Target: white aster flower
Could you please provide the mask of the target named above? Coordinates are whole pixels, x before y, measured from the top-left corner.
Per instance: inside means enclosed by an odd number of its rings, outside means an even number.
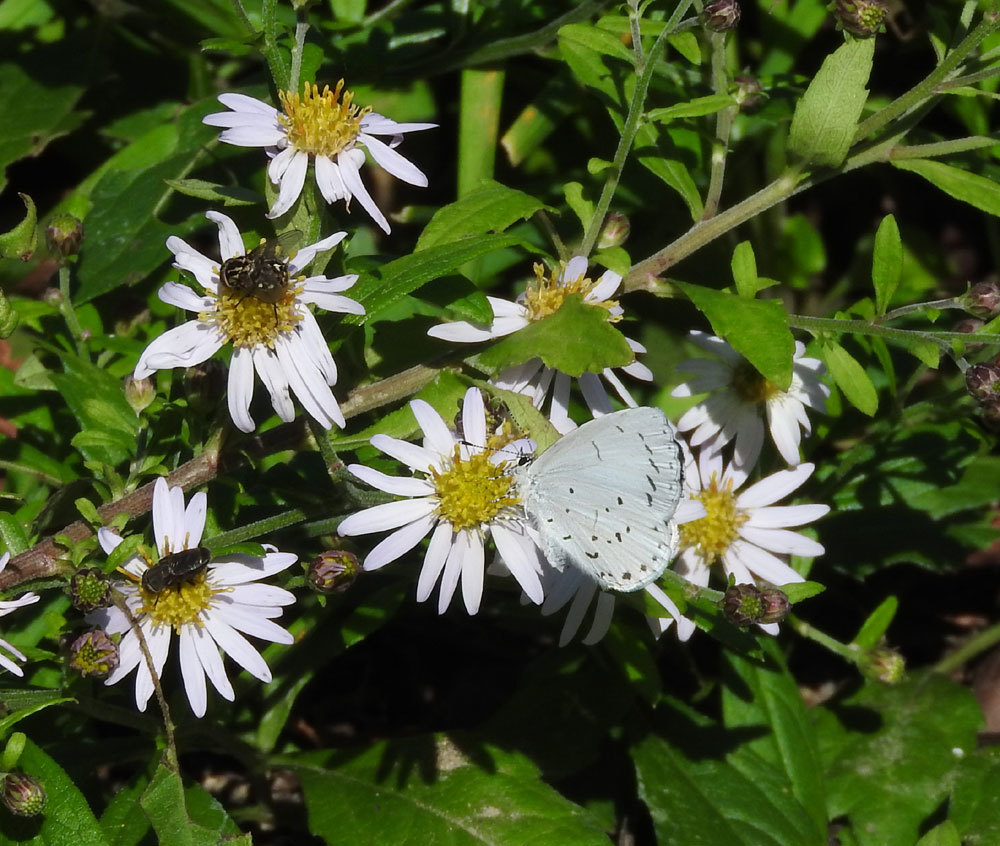
[[[513,333],[556,312],[570,294],[582,294],[584,302],[607,309],[609,322],[619,322],[624,311],[617,301],[611,299],[621,284],[621,275],[608,270],[596,281],[587,278],[587,259],[577,255],[556,273],[547,276],[543,265],[535,264],[535,278],[515,302],[493,297],[487,297],[495,318],[488,326],[459,321],[436,326],[427,331],[430,336],[451,342],[472,343],[493,340]],[[532,397],[533,404],[541,410],[551,392],[550,419],[556,430],[563,434],[576,427],[568,413],[571,384],[571,376],[546,366],[537,358],[506,369],[491,381],[499,387]],[[607,382],[625,405],[635,408],[637,404],[612,367],[606,368],[600,373],[583,373],[578,379],[583,398],[594,417],[614,411],[601,377]],[[653,373],[636,360],[620,369],[634,378],[650,382]],[[635,340],[625,338],[634,353],[646,353],[645,348]]]
[[[428,533],[431,537],[417,583],[417,601],[427,600],[439,579],[438,612],[446,611],[460,581],[467,613],[476,614],[481,604],[485,570],[485,539],[490,536],[508,569],[531,600],[541,604],[543,596],[540,578],[542,556],[527,530],[527,520],[519,502],[511,470],[518,457],[530,451],[530,442],[501,434],[488,434],[483,397],[477,388],[468,389],[462,407],[462,438],[457,438],[433,407],[419,399],[409,403],[424,436],[422,447],[381,434],[372,437],[370,444],[410,467],[418,476],[394,477],[357,463],[346,468],[356,477],[378,489],[407,499],[374,506],[347,517],[339,526],[339,534],[349,536],[394,530],[373,548],[364,561],[364,570],[374,570],[396,560],[415,547]]]
[[[175,235],[167,239],[167,247],[175,254],[174,267],[191,272],[205,294],[176,282],[168,282],[157,292],[162,301],[195,313],[196,317],[153,340],[140,356],[133,378],[148,378],[155,370],[198,365],[229,342],[234,346],[228,381],[228,406],[235,425],[246,433],[256,428],[248,410],[253,396],[255,370],[268,390],[274,410],[286,422],[293,420],[295,413],[290,394],[294,394],[313,418],[326,428],[345,425],[344,417],[330,387],[336,383],[338,369],[308,303],[332,312],[364,314],[364,307],[341,294],[357,281],[357,275],[335,277],[296,275],[319,254],[331,249],[347,235],[342,231],[297,251],[287,262],[279,260],[275,266],[287,276],[283,287],[269,291],[267,297],[232,288],[220,281],[221,269],[246,254],[238,228],[228,216],[211,210],[205,216],[218,225],[222,264],[201,254]]]
[[[793,466],[799,463],[800,428],[808,435],[812,429],[805,407],[824,412],[830,389],[819,380],[825,370],[820,360],[804,356],[805,348],[801,341],[795,344],[792,382],[787,390],[781,390],[760,375],[750,363],[723,339],[693,330],[690,339],[716,359],[691,359],[678,364],[677,370],[696,374],[694,378],[677,386],[672,392],[673,397],[689,397],[708,392],[714,393],[684,413],[677,425],[679,432],[693,432],[689,437],[692,448],[702,446],[717,451],[735,438],[734,461],[748,473],[755,465],[763,444],[765,418],[777,449],[786,462]]]
[[[541,610],[543,615],[553,614],[570,604],[559,638],[559,646],[567,645],[578,632],[589,608],[596,597],[590,629],[581,641],[585,645],[595,644],[605,636],[610,626],[616,604],[616,593],[602,590],[597,582],[575,567],[566,567],[561,572],[546,564],[543,576],[545,599]],[[670,597],[655,582],[644,587],[645,592],[666,611],[666,616],[648,618],[657,637],[666,631],[675,620],[678,625],[678,637],[686,641],[694,630],[694,624],[682,615]],[[702,518],[707,514],[701,502],[686,496],[677,506],[673,519],[679,526]]]
[[[0,639],[0,667],[4,668],[18,676],[23,676],[23,671],[13,658],[25,661],[26,656],[6,640]],[[33,592],[27,592],[16,599],[0,601],[0,617],[5,616],[18,608],[38,602],[41,597]],[[5,552],[0,557],[0,573],[4,570],[11,557],[9,552]],[[14,658],[8,657],[3,650],[10,653]]]
[[[807,463],[769,475],[737,494],[747,477],[746,472],[734,464],[724,467],[721,454],[710,450],[701,450],[697,464],[692,460],[686,467],[685,485],[687,497],[702,502],[707,516],[680,527],[681,550],[673,568],[692,583],[706,587],[712,566],[721,565],[727,580],[731,575],[736,584],[755,584],[758,579],[777,587],[804,581],[803,577],[786,563],[787,556],[816,557],[825,551],[821,544],[788,528],[806,525],[827,514],[830,509],[825,504],[773,505],[800,487],[812,474],[815,465]],[[760,626],[771,634],[777,633],[777,623]]]
[[[290,591],[271,585],[253,583],[289,568],[298,558],[294,554],[278,552],[273,546],[266,546],[263,557],[234,553],[213,557],[202,570],[176,584],[169,584],[157,593],[144,587],[141,580],[151,564],[141,553],[133,556],[121,568],[132,578],[119,586],[141,632],[160,680],[174,634],[178,635],[180,668],[188,701],[195,716],[203,717],[207,705],[206,676],[222,697],[233,702],[235,694],[226,673],[220,649],[259,681],[271,682],[271,672],[257,650],[240,632],[271,642],[291,644],[294,637],[271,620],[281,615],[282,607],[295,602]],[[154,485],[152,516],[157,556],[160,564],[166,556],[199,548],[206,519],[206,494],[194,494],[186,508],[181,487],[170,488],[162,477]],[[136,633],[124,612],[114,606],[88,614],[87,620],[111,634],[124,634],[120,647],[120,663],[104,684],[112,686],[136,670],[135,702],[142,712],[155,688]],[[97,536],[103,551],[110,554],[124,539],[102,527]]]
[[[211,114],[202,119],[205,124],[226,128],[219,134],[219,141],[245,147],[264,147],[271,159],[268,169],[269,180],[279,187],[278,196],[267,217],[275,218],[287,212],[299,197],[305,181],[309,159],[313,158],[316,184],[327,203],[344,200],[347,205],[354,196],[376,223],[388,234],[390,226],[359,178],[366,148],[378,164],[394,176],[412,185],[427,187],[427,177],[394,149],[400,144],[404,133],[433,128],[433,123],[398,123],[382,115],[354,105],[352,91],[342,92],[344,81],[340,80],[333,91],[326,85],[321,93],[316,85],[305,82],[302,95],[289,91],[279,91],[283,112],[249,96],[233,93],[219,95],[218,100],[232,111]],[[374,136],[390,136],[388,143]]]

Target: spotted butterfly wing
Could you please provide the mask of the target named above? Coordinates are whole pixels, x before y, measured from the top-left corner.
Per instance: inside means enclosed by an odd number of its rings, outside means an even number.
[[[620,591],[636,591],[660,577],[674,555],[678,544],[678,529],[672,518],[682,494],[682,456],[673,428],[660,409],[639,406],[594,418],[563,437],[536,459],[515,471],[520,499],[539,536],[545,557],[559,570],[568,563],[594,578],[603,588]]]

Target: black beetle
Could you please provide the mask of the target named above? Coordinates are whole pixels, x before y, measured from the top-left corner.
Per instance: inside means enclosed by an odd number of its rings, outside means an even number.
[[[142,574],[141,581],[142,589],[150,593],[158,594],[170,587],[179,586],[190,580],[204,570],[210,561],[211,553],[206,547],[199,547],[183,550],[166,555]]]

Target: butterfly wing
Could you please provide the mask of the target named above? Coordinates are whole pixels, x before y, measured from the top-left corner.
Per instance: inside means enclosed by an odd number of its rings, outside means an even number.
[[[682,456],[671,425],[659,409],[643,407],[625,410],[595,418],[562,438],[532,463],[518,470],[518,485],[522,501],[538,532],[546,558],[558,569],[569,563],[596,579],[606,590],[635,591],[655,580],[665,570],[676,551],[679,535],[672,517],[682,493]]]

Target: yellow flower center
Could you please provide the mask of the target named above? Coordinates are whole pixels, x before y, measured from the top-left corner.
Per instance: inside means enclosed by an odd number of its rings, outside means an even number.
[[[734,370],[733,376],[730,386],[746,403],[760,406],[764,405],[781,391],[780,389],[764,377],[747,361],[742,361]]]
[[[432,468],[431,476],[439,501],[437,513],[456,529],[467,529],[488,523],[498,516],[503,509],[516,505],[520,501],[515,493],[513,476],[508,472],[508,462],[504,461],[497,465],[489,462],[495,448],[491,443],[489,450],[472,455],[468,460],[460,458],[460,448],[456,445],[451,465],[441,473]]]
[[[200,613],[209,608],[212,596],[225,590],[214,589],[206,582],[206,573],[204,571],[178,585],[168,587],[156,594],[139,587],[139,593],[143,602],[141,613],[147,614],[154,622],[172,627],[177,634],[183,625],[190,624],[201,625]]]
[[[721,487],[714,472],[712,478],[706,487],[697,494],[691,494],[692,498],[699,500],[706,509],[706,517],[679,526],[681,545],[686,548],[694,548],[706,565],[712,565],[720,560],[724,552],[728,549],[738,536],[738,529],[749,517],[737,507],[731,478]]]
[[[524,295],[524,304],[528,310],[531,322],[541,320],[557,312],[570,294],[580,294],[585,298],[598,283],[582,275],[574,280],[558,280],[565,267],[564,263],[547,277],[543,264],[534,264],[535,279],[529,282]],[[599,301],[587,300],[588,305],[602,307],[609,311],[608,322],[619,322],[622,316],[610,314],[611,309],[617,308],[619,304],[616,300],[607,300]]]
[[[291,91],[279,91],[279,97],[285,113],[278,116],[278,120],[286,129],[289,142],[296,150],[316,155],[331,157],[352,146],[360,131],[360,120],[372,111],[370,105],[362,108],[352,104],[353,92],[347,91],[340,97],[345,82],[342,78],[332,91],[328,85],[320,93],[317,85],[305,82],[302,96]]]
[[[262,300],[250,293],[227,290],[221,286],[217,295],[208,291],[208,296],[215,299],[215,310],[199,313],[199,319],[207,323],[214,324],[235,347],[253,347],[266,346],[273,349],[276,338],[280,333],[291,332],[303,318],[295,303],[303,288],[301,284],[288,286],[280,299],[273,303]]]

